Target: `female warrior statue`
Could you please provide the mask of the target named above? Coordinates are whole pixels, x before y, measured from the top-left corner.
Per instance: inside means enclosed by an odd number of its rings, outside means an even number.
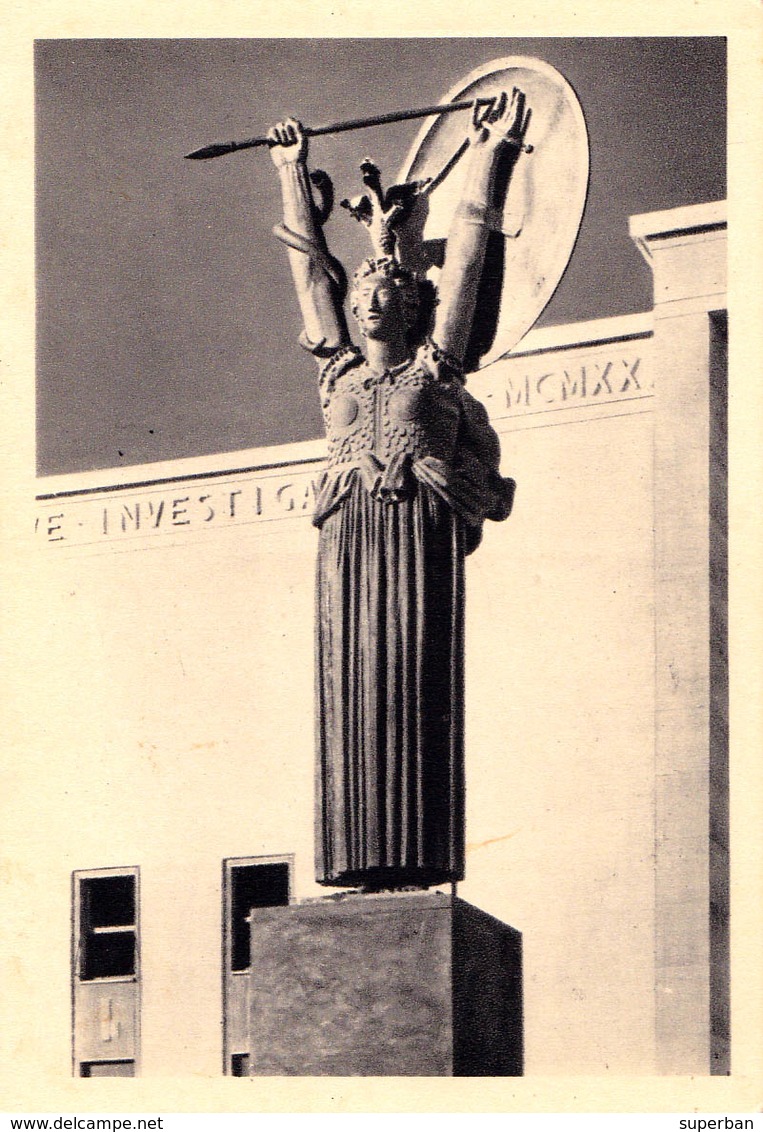
[[[317,571],[317,743],[316,876],[321,884],[372,889],[430,885],[462,879],[464,868],[463,670],[464,660],[464,557],[478,546],[484,519],[504,520],[511,510],[514,483],[499,476],[499,443],[483,408],[464,388],[462,365],[472,329],[487,240],[527,125],[524,95],[516,89],[472,116],[464,195],[453,219],[432,320],[432,289],[398,261],[396,233],[417,186],[404,185],[384,194],[377,169],[367,161],[362,167],[370,194],[348,208],[369,227],[376,253],[355,272],[350,289],[351,307],[363,340],[362,350],[351,344],[343,311],[345,280],[341,266],[329,255],[322,229],[326,203],[314,200],[313,185],[326,188],[326,175],[306,173],[307,140],[299,123],[291,118],[273,128],[268,135],[282,190],[285,222],[274,230],[286,244],[304,322],[301,342],[320,360],[319,388],[329,447],[328,467],[320,486],[314,522],[320,529]]]

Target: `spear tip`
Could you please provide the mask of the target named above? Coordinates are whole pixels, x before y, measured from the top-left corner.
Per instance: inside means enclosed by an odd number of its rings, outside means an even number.
[[[213,158],[227,154],[239,148],[235,143],[216,143],[200,148],[184,155],[185,159],[197,160],[201,160]]]

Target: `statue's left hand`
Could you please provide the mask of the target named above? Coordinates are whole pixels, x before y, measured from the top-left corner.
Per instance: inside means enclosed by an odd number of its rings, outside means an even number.
[[[525,135],[530,121],[531,111],[526,105],[525,93],[514,87],[510,100],[505,90],[487,111],[475,104],[471,125],[470,140],[472,146],[481,149],[494,151],[510,146],[518,152],[523,148]]]
[[[267,135],[271,158],[277,169],[287,165],[306,160],[308,147],[308,140],[304,133],[301,123],[293,118],[289,118],[273,126]]]

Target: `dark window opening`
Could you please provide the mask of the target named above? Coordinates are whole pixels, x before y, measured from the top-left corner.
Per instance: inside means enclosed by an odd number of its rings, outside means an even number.
[[[80,1069],[80,1076],[84,1078],[99,1077],[135,1077],[135,1062],[131,1060],[122,1060],[118,1061],[100,1061],[82,1062]]]
[[[85,981],[101,978],[134,976],[136,972],[136,876],[123,875],[82,878],[80,882],[80,953],[79,976]]]
[[[88,922],[91,927],[133,926],[135,922],[135,877],[131,875],[119,875],[85,878],[81,880],[83,909],[87,907]]]
[[[249,1076],[249,1053],[234,1053],[231,1057],[230,1075],[234,1077],[245,1077]]]
[[[250,964],[250,925],[247,918],[253,907],[283,906],[289,904],[289,864],[284,862],[278,863],[232,866],[230,871],[231,903],[231,970],[236,971],[248,970]]]

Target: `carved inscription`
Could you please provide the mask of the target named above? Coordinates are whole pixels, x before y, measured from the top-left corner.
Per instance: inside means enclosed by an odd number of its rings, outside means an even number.
[[[505,408],[511,409],[523,406],[530,408],[598,398],[605,399],[644,392],[639,375],[642,360],[638,357],[632,360],[624,358],[613,360],[584,363],[574,368],[548,371],[536,376],[525,375],[523,379],[508,379],[505,395]]]
[[[167,488],[151,488],[108,495],[98,493],[85,497],[40,500],[35,525],[37,536],[46,543],[69,544],[92,544],[202,530],[217,527],[263,522],[286,518],[310,517],[313,512],[319,475],[315,472],[302,472],[286,477],[264,477],[220,484],[205,484],[200,488],[187,483]]]
[[[558,409],[631,400],[651,396],[654,390],[650,369],[642,354],[631,352],[627,353],[595,356],[587,355],[562,359],[552,357],[512,360],[500,368],[496,366],[495,376],[489,387],[479,391],[494,418],[530,414]]]

